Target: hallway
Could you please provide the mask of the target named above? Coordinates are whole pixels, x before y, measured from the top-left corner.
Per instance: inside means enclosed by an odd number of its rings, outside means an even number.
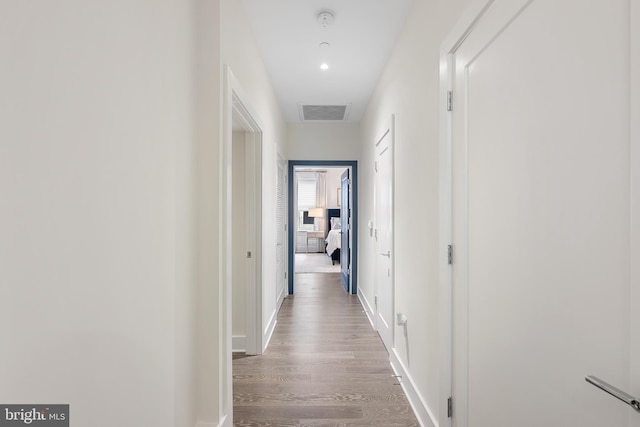
[[[417,422],[402,390],[393,376],[387,353],[377,333],[373,331],[356,296],[347,295],[342,287],[339,274],[306,274],[297,276],[295,297],[286,298],[278,316],[278,323],[265,355],[249,357],[236,355],[233,366],[234,426],[384,426],[388,427],[417,426]]]

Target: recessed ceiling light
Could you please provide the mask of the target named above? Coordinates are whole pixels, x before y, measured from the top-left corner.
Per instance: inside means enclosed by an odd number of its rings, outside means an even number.
[[[323,70],[327,70],[329,68],[328,64],[324,63],[323,62],[320,66],[321,69]]]
[[[330,43],[326,42],[321,42],[319,45],[320,48],[325,49],[330,47]]]

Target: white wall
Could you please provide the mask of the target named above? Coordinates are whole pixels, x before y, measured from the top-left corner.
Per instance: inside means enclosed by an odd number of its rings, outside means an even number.
[[[233,228],[233,262],[232,321],[233,350],[246,350],[245,340],[247,331],[246,320],[247,263],[246,253],[247,249],[246,230],[247,226],[245,221],[246,205],[245,163],[246,159],[245,132],[233,132],[232,150],[233,164],[232,174],[233,200],[232,204]]]
[[[289,123],[288,128],[288,154],[290,159],[297,160],[358,160],[360,156],[360,129],[359,124],[349,123]]]
[[[374,144],[384,126],[394,113],[396,127],[395,146],[395,310],[407,315],[407,339],[402,328],[396,325],[394,351],[424,403],[426,408],[437,419],[440,414],[439,385],[440,371],[438,260],[439,256],[438,235],[439,101],[439,49],[441,41],[468,0],[426,0],[415,2],[403,31],[373,95],[362,123],[362,160],[360,166],[360,225],[375,217],[373,208],[374,180]],[[368,301],[374,301],[374,270],[366,266],[375,265],[374,240],[364,229],[360,236],[360,268],[359,290]]]
[[[55,2],[4,2],[0,7],[0,58],[3,77],[0,81],[0,181],[2,216],[0,224],[0,313],[2,337],[11,342],[0,354],[1,402],[69,402],[74,424],[96,426],[113,424],[112,418],[95,416],[106,407],[118,408],[121,425],[184,426],[218,424],[231,409],[229,398],[222,398],[220,385],[231,376],[219,352],[226,337],[221,320],[220,207],[221,88],[223,64],[229,64],[248,94],[263,127],[263,156],[264,224],[275,223],[276,152],[285,157],[286,127],[239,3],[231,0],[153,1],[135,0],[88,4],[77,0]],[[275,229],[264,229],[265,321],[275,316],[275,254]]]
[[[175,0],[90,2],[77,0],[37,1],[7,1],[0,3],[0,195],[0,333],[3,343],[0,353],[0,400],[4,403],[70,403],[72,425],[85,426],[191,426],[195,424],[194,328],[195,282],[195,157],[193,83],[193,2]]]

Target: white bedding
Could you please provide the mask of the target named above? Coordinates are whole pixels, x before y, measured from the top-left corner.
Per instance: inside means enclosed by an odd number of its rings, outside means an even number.
[[[340,229],[335,230],[330,230],[326,239],[327,244],[326,251],[329,256],[337,249],[341,248],[341,236]]]

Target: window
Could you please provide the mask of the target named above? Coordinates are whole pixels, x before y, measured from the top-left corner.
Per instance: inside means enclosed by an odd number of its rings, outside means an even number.
[[[317,184],[315,179],[298,179],[298,208],[311,208],[316,206],[316,188]]]
[[[298,201],[298,229],[312,231],[314,230],[314,218],[308,217],[308,210],[312,208],[316,207],[316,191],[317,183],[315,178],[309,178],[305,177],[303,178],[299,176],[297,181],[298,189],[297,199]]]

